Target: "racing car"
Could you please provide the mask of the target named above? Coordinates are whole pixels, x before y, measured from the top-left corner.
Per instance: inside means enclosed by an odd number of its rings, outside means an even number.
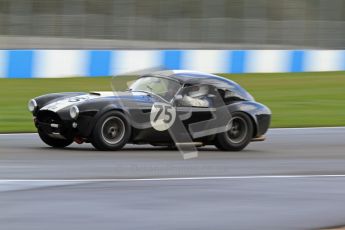
[[[235,82],[217,75],[192,71],[174,70],[158,71],[140,76],[127,90],[121,92],[117,91],[101,92],[68,92],[48,94],[31,99],[28,104],[29,111],[33,114],[34,122],[41,140],[49,146],[57,148],[63,148],[73,143],[91,143],[97,150],[119,150],[128,143],[135,144],[150,144],[154,146],[163,146],[172,147],[182,143],[188,143],[196,146],[215,145],[218,149],[226,151],[239,151],[243,149],[252,141],[263,141],[270,124],[271,112],[268,107],[255,101],[253,97],[243,88]]]

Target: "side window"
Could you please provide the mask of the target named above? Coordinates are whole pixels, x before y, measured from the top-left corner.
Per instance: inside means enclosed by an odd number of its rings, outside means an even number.
[[[223,100],[225,104],[229,104],[234,102],[243,100],[243,98],[239,95],[235,92],[237,91],[226,89],[225,90],[221,89],[222,90],[219,90]]]
[[[192,85],[184,87],[181,91],[179,95],[177,96],[176,105],[182,107],[196,107],[207,108],[211,108],[215,106],[216,97],[219,95],[214,87],[209,85]]]

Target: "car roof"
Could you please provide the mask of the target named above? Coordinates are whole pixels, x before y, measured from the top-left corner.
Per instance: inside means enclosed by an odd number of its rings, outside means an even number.
[[[177,80],[178,81],[184,84],[192,84],[190,85],[199,84],[203,84],[212,85],[216,87],[221,89],[232,88],[236,87],[237,89],[238,84],[228,79],[212,74],[195,71],[183,70],[167,70],[163,71],[159,71],[155,72],[142,76],[142,77],[146,77],[150,76],[159,77]]]

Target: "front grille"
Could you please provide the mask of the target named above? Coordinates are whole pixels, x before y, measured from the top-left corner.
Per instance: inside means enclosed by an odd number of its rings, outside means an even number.
[[[56,124],[60,124],[61,122],[61,120],[59,116],[54,112],[46,110],[40,110],[37,115],[36,117],[37,121],[45,123],[53,124],[52,123]]]

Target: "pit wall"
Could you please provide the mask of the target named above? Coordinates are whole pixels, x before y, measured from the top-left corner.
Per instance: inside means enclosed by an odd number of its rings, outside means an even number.
[[[338,71],[345,70],[345,50],[0,50],[0,78],[41,78],[85,76],[89,77],[106,76],[133,72],[152,68],[173,69],[185,69],[213,73],[247,73],[292,72],[329,71]]]

